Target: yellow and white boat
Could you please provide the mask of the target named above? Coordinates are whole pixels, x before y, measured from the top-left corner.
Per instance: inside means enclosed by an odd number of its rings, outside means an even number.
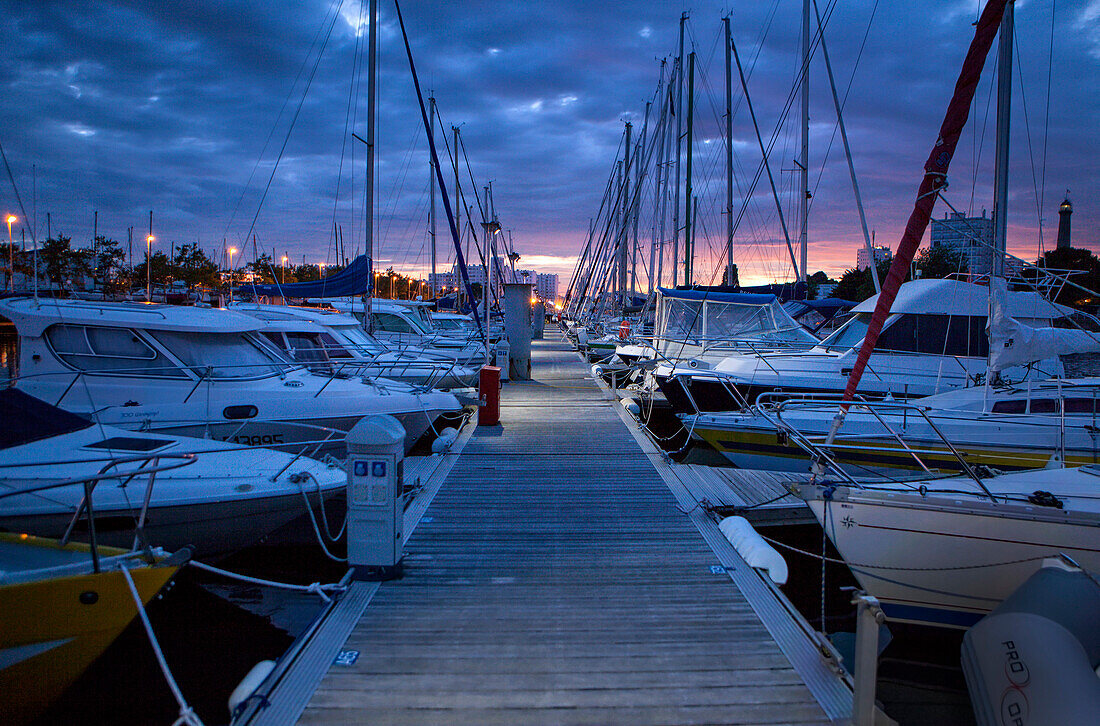
[[[27,723],[39,716],[115,639],[137,615],[137,608],[121,569],[128,569],[143,604],[155,596],[191,555],[186,549],[172,555],[156,550],[150,560],[145,553],[79,543],[61,544],[57,541],[23,534],[0,533],[0,721],[8,725]]]

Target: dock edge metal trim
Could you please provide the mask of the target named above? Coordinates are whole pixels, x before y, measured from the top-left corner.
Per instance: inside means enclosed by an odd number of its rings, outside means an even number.
[[[233,723],[237,726],[284,726],[297,722],[332,663],[380,586],[378,582],[353,581],[345,592],[336,600],[315,631],[292,656],[290,662],[266,695],[267,707],[254,707]],[[263,683],[257,693],[268,685]]]

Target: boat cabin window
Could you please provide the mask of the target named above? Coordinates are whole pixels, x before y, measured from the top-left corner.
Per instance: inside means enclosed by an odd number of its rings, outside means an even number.
[[[982,316],[970,316],[919,314],[902,314],[882,331],[876,345],[877,349],[884,350],[964,357],[984,357],[988,355],[988,340],[985,332],[986,318]]]
[[[1017,414],[1022,414],[1026,412],[1026,400],[1005,400],[995,402],[992,407],[992,412],[996,413]]]
[[[322,331],[319,336],[320,341],[329,358],[334,359],[349,359],[354,357],[352,353],[345,348],[335,337],[328,333]]]
[[[1057,403],[1058,403],[1057,399],[1031,399],[1030,408],[1031,413],[1035,413],[1050,414],[1057,413],[1058,408]]]
[[[181,378],[185,375],[181,370],[144,341],[135,331],[127,328],[115,328],[62,324],[55,324],[47,329],[45,335],[50,346],[59,359],[71,367],[81,371],[131,375]]]
[[[276,375],[290,369],[290,365],[258,340],[253,341],[248,334],[236,333],[199,333],[168,331],[150,331],[155,338],[195,373],[217,379],[255,378]]]
[[[318,337],[314,334],[298,332],[287,332],[286,336],[289,344],[292,357],[298,362],[315,362],[327,360],[324,348]]]
[[[847,350],[861,343],[866,334],[872,313],[856,313],[843,325],[821,343],[823,347],[833,350]]]
[[[279,349],[284,351],[287,350],[287,345],[281,332],[262,332],[262,336],[274,344]]]
[[[1095,399],[1089,398],[1066,398],[1064,401],[1064,409],[1066,414],[1093,414],[1095,410]]]
[[[382,332],[389,332],[411,334],[418,334],[421,332],[416,328],[406,319],[398,315],[390,313],[373,313],[375,329]]]

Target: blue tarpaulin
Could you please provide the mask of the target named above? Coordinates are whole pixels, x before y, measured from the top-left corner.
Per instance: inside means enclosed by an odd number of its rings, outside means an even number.
[[[660,291],[663,295],[670,298],[690,300],[703,300],[713,302],[720,302],[759,305],[770,303],[776,299],[775,295],[728,291],[718,291],[711,289],[671,289],[661,287]]]
[[[329,298],[365,295],[368,289],[369,271],[366,255],[360,255],[344,269],[334,274],[316,281],[301,282],[284,284],[257,284],[240,286],[243,291],[252,291],[256,295],[292,298]]]

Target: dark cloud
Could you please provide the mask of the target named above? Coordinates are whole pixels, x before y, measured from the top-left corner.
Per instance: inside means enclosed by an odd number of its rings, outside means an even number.
[[[82,240],[90,238],[93,210],[100,212],[101,231],[121,239],[131,225],[143,230],[152,209],[158,239],[218,245],[224,235],[238,246],[255,218],[259,245],[317,261],[329,255],[334,215],[349,248],[362,238],[363,149],[345,130],[363,132],[366,98],[354,52],[366,43],[358,34],[359,2],[323,0],[308,2],[23,2],[0,3],[0,43],[6,55],[0,70],[1,138],[29,212],[32,200],[32,164],[37,174],[38,222]],[[409,3],[403,8],[423,88],[434,91],[445,127],[458,124],[479,186],[492,181],[497,211],[526,257],[563,258],[576,254],[610,173],[626,119],[639,133],[646,101],[653,100],[661,61],[675,50],[681,5],[667,2]],[[842,94],[851,82],[845,113],[869,220],[880,243],[895,244],[969,40],[976,11],[973,0],[916,4],[838,3],[830,12],[826,38]],[[1064,188],[1073,191],[1077,243],[1100,242],[1100,218],[1092,201],[1097,191],[1097,102],[1100,2],[1057,4],[1049,125],[1046,116],[1051,4],[1017,2],[1018,70],[1012,143],[1011,248],[1033,255],[1040,211],[1049,241]],[[378,199],[379,255],[407,268],[424,264],[428,178],[426,144],[392,4],[382,2]],[[798,72],[799,2],[741,4],[733,10],[733,28],[763,132],[770,138],[777,127],[772,166],[789,212],[797,147],[797,106],[782,117]],[[860,230],[819,53],[813,64],[811,160],[815,189],[811,225],[811,266],[838,271],[853,262]],[[723,238],[725,188],[721,136],[724,77],[719,2],[692,6],[687,36],[699,62],[696,146],[702,229],[715,240]],[[989,102],[990,61],[955,163],[948,199],[961,208],[991,208],[992,110]],[[766,183],[759,185],[737,235],[742,270],[763,277],[785,275],[786,252]],[[734,120],[739,193],[745,193],[760,161],[740,88]],[[258,203],[310,76],[310,88],[263,206]],[[15,212],[14,194],[5,182],[0,204]],[[860,51],[873,7],[875,20]]]

